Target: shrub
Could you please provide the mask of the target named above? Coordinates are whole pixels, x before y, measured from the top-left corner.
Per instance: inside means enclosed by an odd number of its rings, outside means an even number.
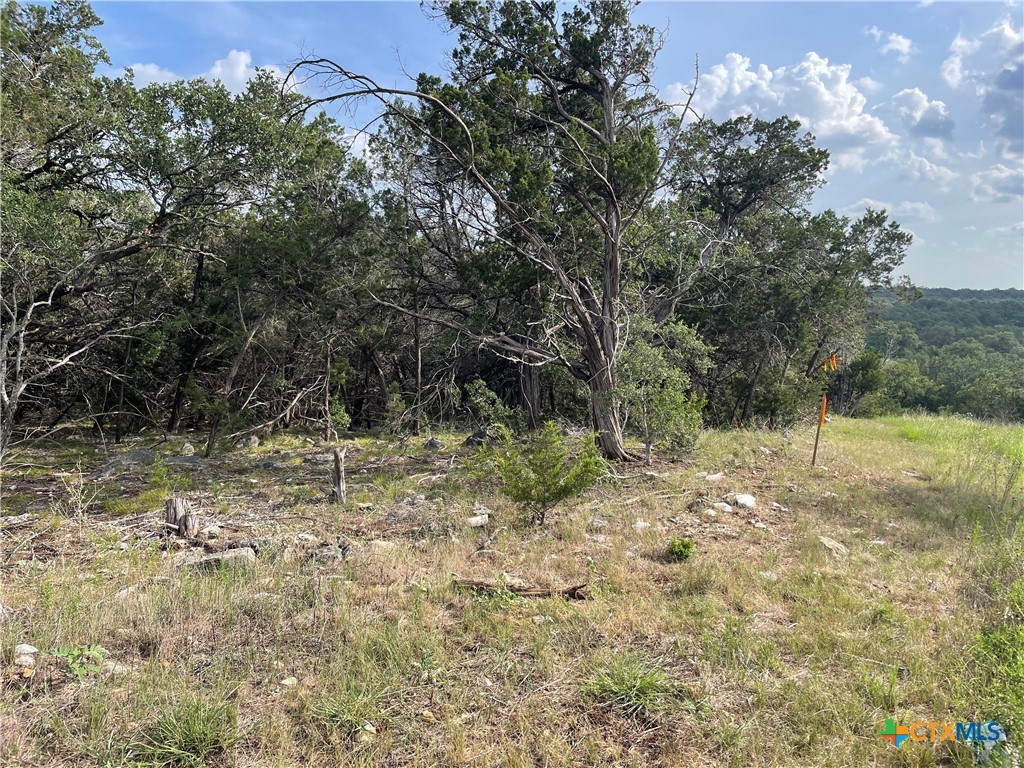
[[[654,444],[665,443],[677,450],[691,450],[696,443],[702,424],[701,412],[705,404],[703,399],[690,394],[691,382],[686,370],[688,365],[702,371],[707,366],[706,349],[691,328],[677,324],[664,326],[655,332],[653,328],[646,328],[641,324],[635,330],[638,334],[625,345],[618,362],[619,384],[617,394],[627,425],[632,424],[644,442],[646,450],[646,464],[650,464]]]
[[[479,426],[503,425],[515,432],[521,432],[525,425],[524,415],[521,410],[509,407],[502,400],[499,395],[489,388],[483,380],[478,378],[465,385],[466,396],[465,401]]]
[[[535,523],[543,524],[547,513],[561,502],[579,495],[598,481],[606,472],[606,464],[598,454],[595,442],[587,439],[577,455],[573,456],[567,441],[561,434],[557,425],[549,420],[540,430],[529,437],[525,445],[515,444],[510,430],[502,427],[499,445],[490,451],[490,461],[502,483],[502,491],[531,515]]]
[[[666,558],[672,562],[682,562],[688,560],[692,555],[695,548],[695,544],[691,539],[674,537],[669,540],[666,550]]]

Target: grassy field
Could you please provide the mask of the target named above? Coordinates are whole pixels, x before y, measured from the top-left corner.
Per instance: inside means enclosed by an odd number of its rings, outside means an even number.
[[[34,447],[13,460],[2,480],[0,532],[0,642],[5,673],[0,691],[0,764],[32,766],[776,766],[970,766],[976,757],[963,742],[908,740],[897,749],[876,735],[884,721],[1000,721],[1018,749],[1024,744],[1024,430],[951,418],[911,417],[873,420],[833,420],[824,430],[818,468],[809,467],[812,426],[783,435],[757,432],[706,433],[692,456],[651,467],[618,467],[619,476],[552,513],[543,529],[523,524],[455,435],[438,435],[446,449],[427,451],[422,437],[400,445],[365,439],[349,441],[347,506],[327,504],[328,448],[291,435],[205,462],[110,462],[141,443],[105,455],[97,443],[69,439]],[[247,567],[203,569],[193,564],[199,552],[160,537],[163,499],[175,493],[201,507],[207,551],[251,543],[258,557]],[[520,597],[510,587],[522,583],[545,587],[588,585],[589,600]],[[731,492],[754,494],[756,509],[706,510]],[[40,649],[32,676],[14,664],[14,647],[23,642]],[[455,585],[458,578],[506,585],[483,594]],[[491,510],[487,527],[467,526],[482,504]],[[179,455],[181,439],[153,448],[166,458]]]

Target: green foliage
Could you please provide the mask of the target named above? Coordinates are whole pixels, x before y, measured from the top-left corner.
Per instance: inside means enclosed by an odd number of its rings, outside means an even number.
[[[690,450],[696,442],[701,425],[701,411],[705,401],[690,392],[690,380],[685,368],[702,372],[708,368],[707,351],[692,329],[680,324],[671,324],[645,335],[639,327],[634,329],[635,336],[625,345],[618,361],[618,397],[628,422],[633,421],[646,446],[646,458],[649,465],[652,446],[664,440],[675,449]]]
[[[89,645],[75,648],[58,648],[52,651],[50,655],[63,661],[70,672],[80,679],[84,678],[88,675],[100,671],[102,662],[110,652],[100,645]]]
[[[689,559],[693,555],[695,548],[695,544],[692,540],[687,538],[673,537],[669,541],[666,547],[666,558],[672,562],[683,562]]]
[[[346,409],[343,401],[337,400],[333,400],[330,405],[330,417],[331,423],[335,431],[339,433],[346,432],[349,428],[351,424],[351,419]]]
[[[154,766],[173,768],[200,768],[230,750],[240,738],[236,725],[237,717],[235,708],[227,702],[208,703],[196,696],[190,696],[164,709],[151,723],[142,728],[137,738],[127,745],[128,758]]]
[[[638,656],[633,654],[613,658],[602,668],[595,670],[581,688],[583,695],[604,705],[613,707],[632,717],[649,716],[665,708],[676,694],[675,689],[666,673],[662,669],[651,666]]]
[[[465,391],[466,395],[463,401],[469,408],[478,426],[504,425],[514,432],[520,431],[525,427],[521,410],[508,407],[495,392],[488,388],[485,382],[481,379],[477,378],[465,385]]]
[[[396,382],[389,387],[382,432],[387,435],[396,436],[405,432],[409,422],[409,411],[408,406]]]
[[[538,431],[530,435],[522,445],[515,442],[510,430],[502,428],[499,446],[483,450],[486,465],[493,467],[502,484],[502,492],[531,515],[532,519],[539,524],[543,524],[549,511],[562,502],[578,496],[592,486],[606,474],[607,466],[598,454],[594,440],[586,440],[574,457],[567,439],[563,437],[557,425],[549,421]]]

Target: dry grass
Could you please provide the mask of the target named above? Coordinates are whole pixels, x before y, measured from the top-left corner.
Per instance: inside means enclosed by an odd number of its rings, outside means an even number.
[[[604,485],[553,514],[544,529],[518,526],[519,512],[450,456],[361,439],[349,449],[349,507],[327,505],[327,451],[292,436],[203,465],[131,465],[100,478],[106,458],[86,443],[37,447],[3,477],[3,513],[28,517],[0,519],[0,602],[16,611],[0,628],[5,673],[0,694],[0,762],[34,766],[222,765],[667,766],[898,766],[973,765],[968,750],[945,743],[888,746],[874,735],[885,717],[931,720],[988,719],[986,693],[966,650],[1001,609],[1008,586],[1020,575],[1020,554],[992,542],[1013,541],[1024,489],[1012,462],[1022,459],[1023,431],[948,419],[835,420],[825,431],[819,469],[808,467],[810,428],[788,440],[767,433],[708,433],[693,456]],[[173,490],[203,505],[204,523],[221,526],[220,540],[257,541],[260,556],[252,569],[202,571],[180,564],[185,553],[166,547],[157,534],[160,499]],[[514,577],[539,586],[590,583],[592,599],[584,602],[474,594],[453,588],[453,577],[495,581]],[[346,560],[312,561],[292,539],[302,533],[352,545]],[[702,494],[716,502],[729,492],[752,492],[758,508],[709,515],[690,504]],[[25,641],[44,651],[36,675],[27,680],[12,677],[12,647]],[[108,668],[77,675],[68,670],[67,651],[104,647]],[[462,523],[479,501],[494,510],[489,528],[472,530]],[[695,541],[693,557],[675,563],[664,555],[672,538]],[[835,557],[819,541],[821,534],[845,544],[848,555]],[[719,484],[699,475],[725,471]]]

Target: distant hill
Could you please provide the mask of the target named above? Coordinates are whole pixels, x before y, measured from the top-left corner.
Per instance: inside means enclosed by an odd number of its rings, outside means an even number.
[[[911,302],[900,302],[885,296],[880,304],[879,319],[911,325],[922,342],[942,346],[964,338],[975,336],[978,328],[1011,332],[1024,343],[1024,291],[1016,289],[975,290],[971,289],[925,288],[921,299]]]
[[[893,294],[881,293],[875,295],[873,318],[867,338],[869,354],[875,354],[886,370],[884,395],[878,394],[873,406],[883,411],[896,407],[965,414],[997,419],[1024,420],[1024,291],[1013,289],[986,290],[930,288],[923,290],[923,298],[910,302],[899,301]]]

